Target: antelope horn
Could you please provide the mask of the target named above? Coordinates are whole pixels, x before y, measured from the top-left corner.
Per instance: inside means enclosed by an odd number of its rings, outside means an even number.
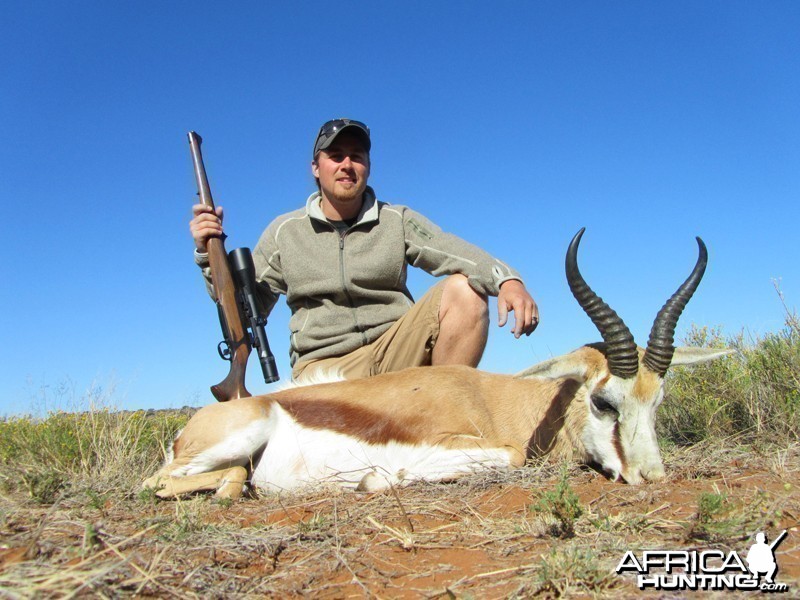
[[[708,255],[706,247],[701,238],[697,237],[699,249],[699,256],[692,273],[660,310],[653,324],[643,360],[644,365],[653,372],[663,377],[668,369],[675,351],[674,342],[674,335],[678,319],[697,288],[704,274],[707,265]]]
[[[610,372],[614,375],[624,378],[630,378],[636,375],[638,368],[638,351],[632,334],[621,318],[598,296],[591,289],[580,274],[577,263],[577,250],[585,228],[582,228],[574,237],[569,246],[566,258],[566,276],[572,294],[597,328],[606,344],[606,354]]]

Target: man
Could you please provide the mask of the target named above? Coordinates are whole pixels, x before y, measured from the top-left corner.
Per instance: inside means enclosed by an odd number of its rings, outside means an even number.
[[[761,574],[766,575],[766,582],[770,584],[774,583],[775,574],[777,573],[778,567],[774,554],[775,549],[783,540],[786,534],[786,529],[780,535],[773,540],[772,544],[767,545],[766,535],[762,532],[757,533],[756,538],[756,542],[750,548],[746,557],[748,564],[748,568],[754,578],[758,579]]]
[[[478,365],[488,338],[488,295],[498,296],[499,327],[505,325],[509,311],[515,312],[514,336],[529,335],[539,323],[538,307],[515,271],[474,246],[445,232],[410,208],[379,202],[369,185],[371,140],[368,126],[355,120],[337,119],[323,124],[315,140],[311,168],[319,189],[309,197],[304,208],[275,218],[261,237],[253,253],[261,303],[268,312],[283,293],[291,310],[291,361],[294,379],[322,371],[339,371],[346,379],[360,378],[414,366],[450,364]],[[195,259],[210,282],[206,244],[210,237],[223,235],[221,206],[215,213],[200,203],[194,206],[190,227],[196,246]],[[437,276],[449,275],[414,304],[406,285],[406,270],[409,263]]]

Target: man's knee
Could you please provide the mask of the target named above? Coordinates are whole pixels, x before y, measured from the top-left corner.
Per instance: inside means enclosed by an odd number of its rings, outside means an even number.
[[[438,338],[433,350],[431,361],[433,365],[459,364],[477,367],[484,350],[488,338],[489,320],[487,299],[471,288],[466,277],[462,275],[452,275],[444,283],[439,314],[440,329]]]
[[[440,321],[449,311],[456,311],[463,316],[478,320],[488,320],[488,299],[476,291],[471,287],[466,276],[459,274],[450,275],[445,281],[440,310]]]

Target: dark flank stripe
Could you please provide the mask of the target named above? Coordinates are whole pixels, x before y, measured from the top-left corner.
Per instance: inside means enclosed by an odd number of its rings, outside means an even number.
[[[526,457],[530,458],[545,455],[553,450],[558,437],[566,423],[567,411],[581,384],[572,380],[565,380],[560,386],[547,409],[542,419],[529,439],[527,445]]]
[[[279,404],[300,424],[311,429],[328,430],[355,437],[372,444],[385,444],[391,441],[412,444],[421,441],[410,432],[409,424],[400,423],[374,411],[333,400],[296,400],[280,399]]]

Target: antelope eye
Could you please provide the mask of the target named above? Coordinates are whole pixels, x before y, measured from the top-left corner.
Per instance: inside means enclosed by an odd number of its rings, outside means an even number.
[[[611,414],[619,414],[617,408],[604,398],[598,395],[592,395],[591,398],[592,403],[597,410],[602,413]]]

